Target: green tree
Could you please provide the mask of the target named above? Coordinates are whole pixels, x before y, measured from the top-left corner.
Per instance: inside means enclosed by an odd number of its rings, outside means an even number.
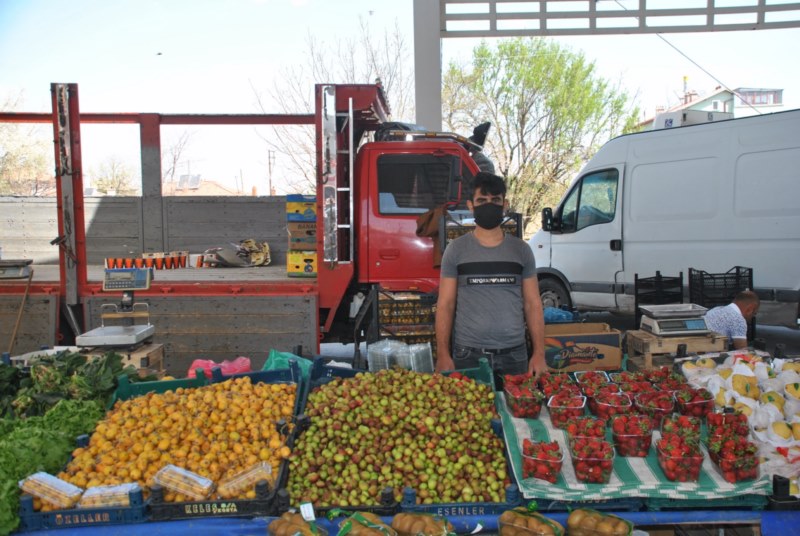
[[[443,123],[453,132],[467,132],[483,121],[492,121],[492,126],[484,151],[494,160],[496,172],[505,178],[509,189],[509,198],[515,210],[522,213],[529,223],[526,231],[531,232],[538,224],[537,213],[545,206],[555,203],[562,195],[572,177],[600,145],[615,136],[634,129],[638,111],[626,93],[597,74],[594,63],[555,42],[539,38],[519,38],[500,42],[495,49],[484,42],[473,50],[471,65],[464,67],[451,62],[443,78]]]

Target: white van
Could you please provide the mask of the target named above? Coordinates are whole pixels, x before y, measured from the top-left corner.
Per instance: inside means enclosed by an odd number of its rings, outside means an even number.
[[[685,292],[688,296],[688,268],[721,274],[738,265],[753,268],[754,289],[763,298],[758,323],[797,327],[800,292],[800,109],[772,114],[619,136],[605,144],[581,171],[556,209],[543,210],[543,227],[530,241],[539,269],[540,288],[546,306],[571,305],[581,310],[600,310],[633,313],[634,274],[650,278],[659,270],[663,276],[677,276],[683,271]]]

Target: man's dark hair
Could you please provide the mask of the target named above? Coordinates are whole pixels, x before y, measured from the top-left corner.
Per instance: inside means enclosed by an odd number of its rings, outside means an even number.
[[[736,295],[733,301],[735,303],[743,305],[747,304],[751,304],[760,305],[760,299],[758,295],[754,292],[750,290],[745,290],[736,294]]]
[[[473,199],[476,192],[479,192],[490,195],[505,195],[507,190],[503,178],[491,173],[483,172],[479,172],[475,177],[472,184]]]

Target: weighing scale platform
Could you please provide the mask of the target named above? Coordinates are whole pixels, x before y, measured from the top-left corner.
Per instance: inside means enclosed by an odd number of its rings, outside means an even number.
[[[720,352],[725,350],[727,346],[727,336],[714,332],[697,335],[660,337],[643,330],[632,330],[626,332],[626,337],[628,352],[628,370],[649,369],[654,367],[653,358],[668,357],[667,363],[656,363],[656,365],[666,364],[671,366],[674,360],[673,356],[678,352],[678,345],[685,344],[687,353],[698,353]]]
[[[105,326],[96,328],[76,337],[76,345],[82,347],[121,346],[131,346],[140,343],[153,335],[155,331],[155,325],[134,325],[130,326]]]

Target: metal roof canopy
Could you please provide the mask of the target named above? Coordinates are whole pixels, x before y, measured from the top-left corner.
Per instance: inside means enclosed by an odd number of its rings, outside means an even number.
[[[440,0],[441,37],[488,37],[596,35],[761,30],[800,27],[800,3],[781,0],[664,0]]]
[[[441,39],[456,37],[491,37],[601,35],[735,31],[800,28],[800,3],[786,0],[683,0],[679,3],[674,0],[438,0],[414,0],[414,33],[417,122],[433,130],[441,130]]]

